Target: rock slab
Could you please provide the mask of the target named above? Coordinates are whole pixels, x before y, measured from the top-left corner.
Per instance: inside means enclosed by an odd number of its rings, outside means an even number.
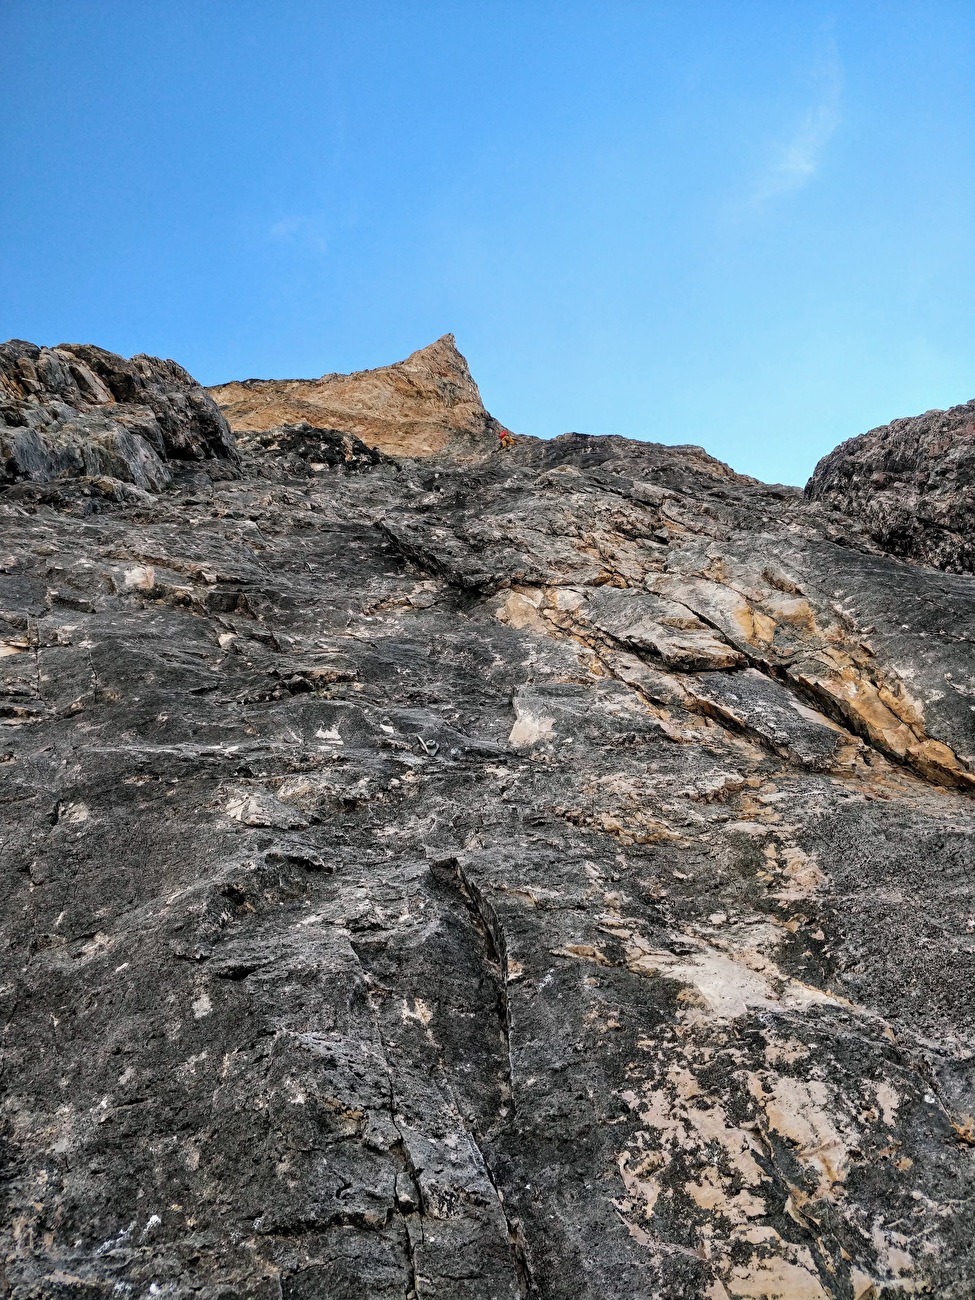
[[[0,492],[0,749],[3,1075],[0,1294],[19,1300],[167,1297],[198,1300],[862,1300],[975,1295],[975,1027],[971,991],[975,974],[975,578],[893,558],[855,521],[790,489],[764,487],[696,450],[573,435],[460,460],[379,452],[346,426],[297,421],[240,435],[239,458],[190,379],[149,358],[126,363],[147,386],[125,397],[84,354],[86,392],[65,348],[50,361],[15,344],[15,430],[38,430],[49,459],[21,460]],[[123,493],[85,494],[102,427],[76,423],[91,414],[134,425],[169,477]]]

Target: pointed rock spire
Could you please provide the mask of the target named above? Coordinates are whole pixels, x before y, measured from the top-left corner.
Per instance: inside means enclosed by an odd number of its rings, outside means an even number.
[[[495,449],[498,426],[486,410],[466,360],[457,347],[454,336],[448,333],[393,365],[347,374],[327,374],[316,380],[250,380],[227,383],[209,390],[233,429],[241,432],[262,431],[281,424],[301,422],[354,433],[369,445],[391,455],[423,457],[442,453],[456,459],[475,459]]]

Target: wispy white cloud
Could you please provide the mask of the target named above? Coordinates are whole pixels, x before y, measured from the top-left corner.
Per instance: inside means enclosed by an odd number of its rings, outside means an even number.
[[[752,206],[761,206],[778,196],[797,191],[814,179],[820,169],[828,144],[842,121],[841,108],[843,72],[835,42],[831,40],[826,55],[815,72],[815,99],[803,115],[797,127],[788,139],[778,144],[769,163],[754,185],[750,197]]]
[[[302,247],[321,253],[327,250],[328,244],[323,221],[319,217],[302,214],[294,214],[284,216],[271,224],[267,231],[267,236],[270,241],[277,243],[284,243]]]

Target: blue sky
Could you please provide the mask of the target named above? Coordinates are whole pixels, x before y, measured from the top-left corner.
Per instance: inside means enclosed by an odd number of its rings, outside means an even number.
[[[843,439],[895,417],[975,398],[975,7],[970,0],[672,0],[518,0],[263,0],[0,0],[0,334],[41,342],[92,341],[126,354],[142,351],[175,357],[205,383],[250,376],[309,376],[388,363],[451,330],[469,359],[489,409],[516,431],[548,436],[572,429],[702,445],[738,469],[773,481],[804,482],[817,458]]]

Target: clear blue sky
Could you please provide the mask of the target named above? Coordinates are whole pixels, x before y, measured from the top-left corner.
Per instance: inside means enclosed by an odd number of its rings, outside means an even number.
[[[205,383],[250,376],[309,376],[388,363],[453,330],[491,410],[516,431],[548,436],[570,429],[702,445],[740,470],[778,481],[803,482],[818,457],[841,440],[894,417],[975,398],[975,4],[970,0],[557,0],[0,0],[0,334],[42,342],[93,341],[119,352],[172,355]]]

